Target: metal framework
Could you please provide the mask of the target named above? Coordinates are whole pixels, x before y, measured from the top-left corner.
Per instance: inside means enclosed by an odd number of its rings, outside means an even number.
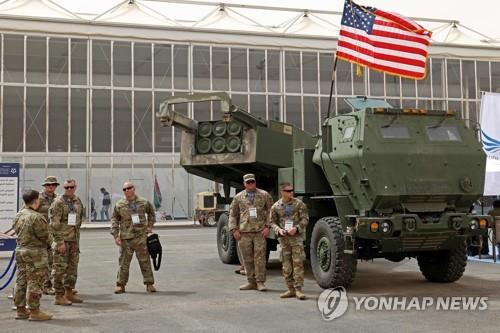
[[[123,0],[99,12],[89,13],[69,9],[68,1],[62,0],[5,0],[0,2],[0,17],[35,18],[46,18],[89,24],[118,23],[131,26],[141,25],[133,20],[130,16],[134,11],[142,16],[150,17],[152,21],[142,23],[142,25],[153,25],[177,29],[197,31],[208,31],[221,28],[212,24],[218,20],[230,19],[242,26],[235,28],[227,27],[227,31],[234,29],[241,31],[275,35],[315,35],[329,38],[338,34],[341,12],[337,11],[271,6],[253,5],[203,1],[179,0]],[[465,32],[472,35],[477,45],[495,46],[500,47],[498,40],[474,29],[463,25],[457,20],[434,19],[421,17],[412,17],[422,23],[435,33],[434,42],[457,44],[449,38],[451,33],[456,31]],[[47,8],[47,13],[29,13],[30,2],[36,2]],[[319,29],[311,32],[301,29],[300,24],[305,21]]]

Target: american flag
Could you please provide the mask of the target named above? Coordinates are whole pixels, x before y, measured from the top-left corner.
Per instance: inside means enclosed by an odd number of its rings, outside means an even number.
[[[372,7],[359,6],[350,0],[346,0],[341,21],[341,26],[336,55],[339,58],[391,74],[416,79],[423,79],[426,74],[426,62],[430,41],[431,33],[415,22],[398,14],[386,12]]]

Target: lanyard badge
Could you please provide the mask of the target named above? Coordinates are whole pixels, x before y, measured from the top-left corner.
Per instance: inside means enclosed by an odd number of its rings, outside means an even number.
[[[68,225],[71,226],[76,226],[76,213],[69,213],[68,216]]]

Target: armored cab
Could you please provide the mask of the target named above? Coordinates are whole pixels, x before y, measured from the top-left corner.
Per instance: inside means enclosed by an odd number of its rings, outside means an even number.
[[[410,257],[416,257],[423,275],[430,281],[451,282],[461,277],[466,266],[466,255],[465,242],[468,237],[484,233],[490,222],[490,217],[471,214],[471,206],[483,193],[486,157],[473,129],[455,113],[450,111],[393,108],[385,102],[361,98],[347,99],[356,111],[327,119],[323,125],[323,137],[317,142],[312,161],[322,171],[318,179],[326,179],[330,192],[329,197],[323,188],[317,193],[307,193],[313,206],[321,206],[311,237],[311,256],[313,272],[321,286],[348,285],[354,277],[356,259],[384,258],[395,261]],[[317,204],[328,199],[334,204],[334,211]],[[335,237],[340,237],[342,242],[326,242],[332,229]],[[343,260],[331,261],[332,256],[339,251]],[[304,167],[300,165],[294,165],[295,170]],[[326,216],[328,209],[332,215]]]

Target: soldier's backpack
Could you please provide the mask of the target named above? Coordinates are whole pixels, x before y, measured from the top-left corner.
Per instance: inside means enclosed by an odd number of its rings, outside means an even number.
[[[148,251],[153,261],[153,264],[155,271],[158,271],[160,267],[161,263],[162,255],[162,246],[159,240],[159,236],[157,234],[153,233],[147,237],[147,243]]]

